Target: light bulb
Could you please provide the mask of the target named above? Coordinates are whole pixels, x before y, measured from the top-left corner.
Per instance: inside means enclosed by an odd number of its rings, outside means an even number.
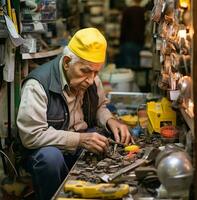
[[[180,7],[184,8],[188,8],[190,5],[190,0],[179,0],[180,6]]]

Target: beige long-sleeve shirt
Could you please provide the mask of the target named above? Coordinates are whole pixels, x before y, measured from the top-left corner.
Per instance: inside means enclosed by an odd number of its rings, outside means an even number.
[[[70,118],[69,127],[68,131],[54,129],[52,126],[48,126],[47,119],[47,106],[48,100],[45,92],[43,87],[37,80],[33,79],[28,80],[23,87],[21,96],[21,100],[18,113],[17,120],[17,124],[19,131],[20,136],[23,144],[26,148],[33,149],[38,148],[44,146],[56,146],[61,149],[64,149],[68,151],[75,151],[79,143],[80,133],[79,133],[87,128],[87,124],[84,120],[83,112],[81,107],[83,102],[83,97],[84,93],[80,91],[77,95],[72,94],[65,85],[68,85],[64,76],[62,69],[62,60],[60,60],[59,68],[61,76],[60,78],[62,85],[62,89],[65,97],[67,101],[70,114]],[[103,89],[102,84],[98,76],[96,76],[95,81],[97,88],[99,99],[99,103],[97,113],[97,121],[100,126],[106,126],[107,120],[113,117],[109,110],[106,107],[106,103],[108,103],[108,100],[105,96]],[[66,90],[63,88],[67,88]]]

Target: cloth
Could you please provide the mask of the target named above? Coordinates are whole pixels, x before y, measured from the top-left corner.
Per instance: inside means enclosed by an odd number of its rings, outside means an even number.
[[[66,84],[61,87],[65,89],[63,91],[65,97],[68,102],[68,105],[70,113],[69,130],[55,130],[52,126],[48,126],[46,113],[47,111],[47,105],[48,101],[47,96],[41,84],[37,81],[33,79],[27,80],[24,85],[22,90],[20,106],[17,118],[17,124],[22,142],[25,147],[29,149],[34,149],[39,148],[43,146],[54,146],[64,150],[71,151],[75,151],[79,143],[80,133],[87,128],[87,124],[83,120],[84,118],[81,106],[81,100],[83,97],[82,93],[76,96],[69,94],[65,87],[67,85],[66,81],[64,76],[61,75],[62,81],[61,79],[62,84],[66,83]],[[96,76],[95,81],[99,98],[99,104],[96,115],[97,121],[99,126],[106,126],[107,120],[113,117],[109,110],[105,107],[108,102],[105,96],[102,86],[102,84],[98,76]],[[62,64],[60,59],[60,74],[64,73],[61,66]],[[28,110],[25,108],[29,108]]]

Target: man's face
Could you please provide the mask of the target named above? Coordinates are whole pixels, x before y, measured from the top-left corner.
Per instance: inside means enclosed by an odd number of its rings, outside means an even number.
[[[81,90],[86,90],[89,86],[93,84],[94,80],[95,77],[102,68],[103,67],[103,63],[94,63],[83,60],[79,61],[74,64],[68,64],[68,68],[66,70],[66,75],[68,79],[69,83],[69,86],[74,89]]]

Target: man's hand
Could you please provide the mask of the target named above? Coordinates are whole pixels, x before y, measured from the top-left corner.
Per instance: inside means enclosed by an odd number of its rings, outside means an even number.
[[[124,143],[125,144],[129,144],[130,142],[134,143],[134,142],[133,138],[132,138],[127,126],[116,119],[112,118],[111,118],[107,121],[107,125],[113,133],[114,135],[115,140],[118,142]]]
[[[106,152],[109,145],[108,139],[104,136],[101,135],[95,132],[92,132],[88,133],[81,133],[80,136],[79,146],[80,146],[92,152],[97,154],[101,153]]]

